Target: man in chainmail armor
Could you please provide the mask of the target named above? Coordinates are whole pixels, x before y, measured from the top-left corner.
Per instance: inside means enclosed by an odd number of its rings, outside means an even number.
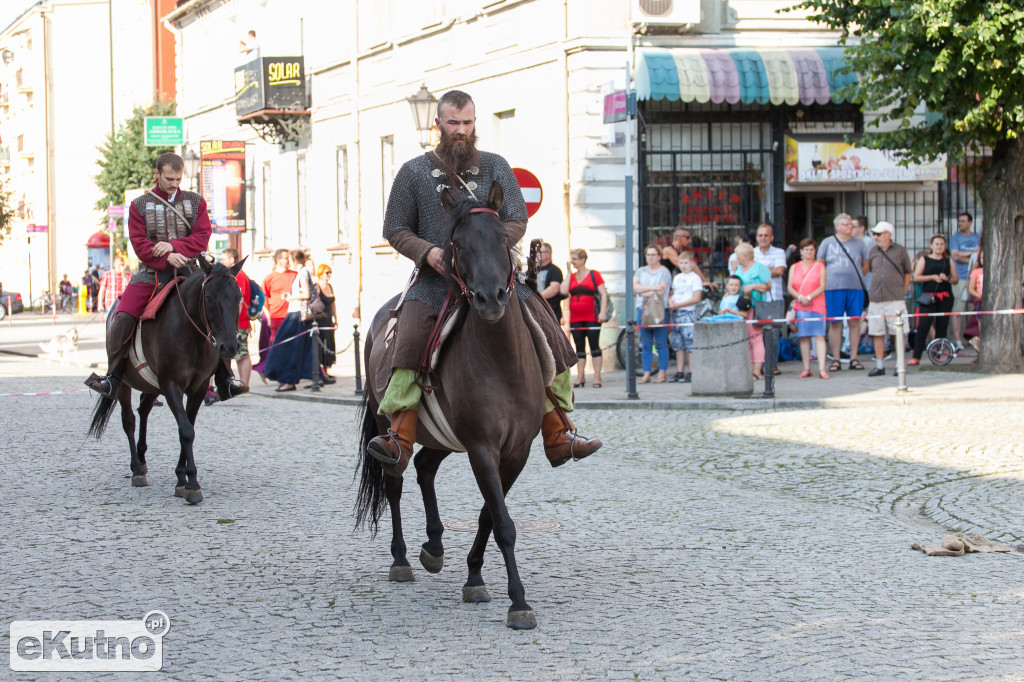
[[[415,373],[449,287],[447,267],[444,262],[444,247],[449,243],[453,221],[441,206],[440,191],[447,188],[456,196],[481,188],[485,193],[494,180],[502,184],[505,200],[498,212],[512,245],[521,240],[527,228],[527,210],[517,181],[507,161],[499,155],[476,150],[475,105],[468,94],[453,89],[438,101],[436,122],[442,135],[438,148],[403,164],[393,183],[385,215],[383,235],[398,252],[412,260],[419,269],[419,277],[406,294],[396,326],[391,378],[377,412],[391,417],[389,434],[371,439],[367,451],[382,463],[386,473],[399,477],[408,465],[415,439],[418,407],[422,393]],[[556,401],[547,398],[542,427],[545,452],[552,466],[559,466],[572,459],[581,459],[600,449],[602,441],[580,437],[566,413],[574,408],[570,371],[577,359],[548,304],[527,287],[519,286],[514,289],[544,332],[554,356],[557,373],[549,388]]]
[[[128,345],[138,321],[159,282],[166,283],[176,275],[189,275],[188,262],[207,249],[212,230],[205,201],[200,194],[179,189],[184,167],[183,159],[170,151],[159,156],[155,166],[155,187],[131,202],[128,217],[129,238],[140,261],[140,267],[121,296],[113,320],[108,320],[106,344],[108,357],[108,373],[104,378],[94,374],[85,381],[88,387],[106,397],[116,398],[128,353]],[[221,362],[215,374],[219,395],[223,400],[248,391],[248,387],[236,380]]]

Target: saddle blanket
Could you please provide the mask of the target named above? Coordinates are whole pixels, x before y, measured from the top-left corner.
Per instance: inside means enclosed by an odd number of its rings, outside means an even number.
[[[141,321],[153,320],[167,298],[177,285],[184,281],[187,278],[183,276],[178,276],[156,291],[156,292],[147,304],[141,316]]]

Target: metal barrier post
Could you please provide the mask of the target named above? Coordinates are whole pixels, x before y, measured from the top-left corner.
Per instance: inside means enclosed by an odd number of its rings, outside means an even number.
[[[897,394],[904,394],[908,392],[906,381],[905,348],[905,320],[903,315],[898,315],[896,322],[896,332],[894,342],[894,348],[896,357],[897,389]]]
[[[311,329],[312,349],[311,377],[312,379],[311,392],[320,392],[320,346],[318,325],[314,319]]]
[[[56,326],[56,294],[51,294],[52,319],[53,326]]]
[[[628,320],[626,330],[626,377],[627,399],[638,399],[638,395],[636,386],[635,365],[635,346],[636,324],[634,320]]]
[[[358,324],[354,324],[353,342],[355,357],[355,395],[362,395],[363,391],[362,386],[361,363],[360,356],[360,336],[358,328]]]
[[[774,371],[777,364],[778,348],[776,341],[776,335],[778,332],[774,324],[761,326],[762,339],[765,355],[762,371],[763,372],[764,390],[762,397],[767,398],[772,398],[775,396],[774,389]]]

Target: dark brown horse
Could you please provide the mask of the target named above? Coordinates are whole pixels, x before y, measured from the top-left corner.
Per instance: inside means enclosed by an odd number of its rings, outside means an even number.
[[[432,375],[437,401],[456,439],[463,445],[485,503],[479,515],[478,530],[468,558],[469,572],[462,600],[474,603],[491,601],[481,574],[485,549],[492,531],[506,563],[510,604],[506,625],[519,630],[537,626],[532,608],[527,604],[514,553],[516,531],[504,500],[527,461],[532,442],[539,432],[544,410],[545,384],[537,337],[532,332],[525,307],[510,286],[514,273],[506,231],[496,213],[503,199],[501,184],[493,183],[486,206],[467,196],[456,203],[447,189],[442,194],[442,204],[454,220],[448,263],[458,279],[466,308],[464,322],[446,343],[436,376]],[[358,523],[368,523],[375,534],[385,506],[391,506],[392,529],[390,580],[402,582],[414,580],[402,531],[400,506],[403,478],[383,475],[381,464],[366,452],[367,441],[388,430],[388,420],[376,414],[380,398],[371,385],[365,400],[360,448],[361,478],[356,511]],[[421,565],[433,574],[444,566],[443,529],[433,482],[440,463],[456,449],[441,444],[419,420],[416,441],[423,446],[413,458],[425,506],[427,538],[420,554]],[[366,341],[367,377],[374,377],[385,346],[375,340],[382,338],[391,302],[377,313]]]
[[[177,479],[174,495],[193,505],[203,500],[193,453],[194,424],[210,381],[222,357],[231,358],[237,353],[237,326],[241,294],[234,276],[241,270],[245,258],[230,269],[221,264],[211,265],[202,254],[198,259],[201,269],[179,284],[177,294],[172,292],[153,320],[143,321],[136,333],[142,335],[143,353],[158,384],[154,387],[129,360],[117,396],[121,408],[122,426],[128,438],[131,452],[132,486],[140,487],[148,486],[146,457],[148,416],[158,395],[163,395],[177,423],[181,450],[175,471]],[[113,398],[102,397],[97,402],[88,434],[100,439],[110,418],[115,402]],[[131,405],[132,389],[143,392],[138,409],[140,421],[137,444],[135,438],[135,420]],[[108,321],[116,315],[116,309],[109,312]]]

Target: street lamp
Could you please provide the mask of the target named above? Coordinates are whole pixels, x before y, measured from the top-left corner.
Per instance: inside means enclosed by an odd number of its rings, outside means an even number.
[[[193,150],[189,147],[183,152],[183,158],[185,165],[185,170],[190,179],[190,185],[193,191],[198,191],[198,175],[201,158],[196,156]]]
[[[425,84],[422,84],[418,92],[407,99],[411,107],[416,128],[420,136],[420,145],[425,148],[430,145],[430,132],[432,128],[437,99],[427,90]]]

